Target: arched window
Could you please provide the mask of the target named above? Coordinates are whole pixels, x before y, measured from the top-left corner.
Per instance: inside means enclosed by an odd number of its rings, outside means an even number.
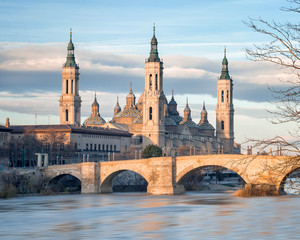
[[[68,80],[66,80],[66,94],[68,94]]]
[[[152,87],[152,74],[150,74],[149,77],[149,88],[151,91]]]
[[[158,90],[158,75],[156,73],[155,78],[155,89]]]
[[[229,101],[229,91],[227,89],[227,104]]]
[[[65,114],[65,118],[67,123],[69,121],[68,118],[69,118],[68,115],[68,109],[66,109]]]
[[[73,80],[71,80],[71,94],[73,94]]]
[[[152,107],[150,107],[149,110],[149,120],[152,120]]]
[[[221,129],[224,130],[224,121],[221,121]]]
[[[221,96],[221,101],[224,102],[224,91],[222,89]]]

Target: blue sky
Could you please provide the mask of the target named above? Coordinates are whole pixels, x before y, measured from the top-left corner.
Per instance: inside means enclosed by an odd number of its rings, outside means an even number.
[[[156,34],[159,44],[159,53],[164,62],[164,88],[168,99],[174,88],[179,110],[184,108],[186,96],[190,98],[193,120],[199,121],[202,102],[206,101],[210,121],[214,124],[215,120],[216,88],[216,80],[221,70],[224,44],[227,48],[230,70],[234,83],[235,125],[236,139],[239,143],[254,136],[271,137],[276,133],[285,135],[289,126],[273,126],[265,119],[269,117],[265,109],[273,107],[268,102],[272,100],[265,84],[281,86],[279,79],[288,79],[287,75],[270,65],[250,62],[245,58],[244,47],[269,40],[247,28],[243,22],[250,17],[256,18],[261,17],[267,20],[290,21],[297,22],[298,15],[280,11],[280,7],[289,6],[289,2],[276,0],[196,1],[155,1],[32,1],[10,1],[0,0],[0,123],[4,123],[6,117],[10,117],[12,124],[35,124],[34,114],[38,112],[38,123],[59,123],[59,111],[58,98],[61,92],[61,67],[65,60],[67,43],[69,38],[69,28],[72,27],[76,59],[80,66],[80,87],[82,99],[82,120],[89,116],[94,91],[98,92],[101,114],[107,121],[112,117],[116,96],[120,96],[121,105],[125,105],[125,99],[131,79],[137,98],[142,93],[144,82],[143,74],[144,60],[149,55],[153,21],[156,25]]]

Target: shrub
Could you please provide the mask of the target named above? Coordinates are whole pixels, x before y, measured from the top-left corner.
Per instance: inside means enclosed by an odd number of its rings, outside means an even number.
[[[155,145],[150,145],[146,146],[144,150],[142,152],[142,158],[160,157],[162,156],[162,149],[159,147]]]

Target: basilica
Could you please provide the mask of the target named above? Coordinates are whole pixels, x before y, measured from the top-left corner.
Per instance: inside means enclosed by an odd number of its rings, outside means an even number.
[[[66,62],[63,66],[62,77],[62,94],[60,98],[60,124],[73,125],[84,128],[98,128],[113,129],[127,132],[132,134],[131,145],[138,149],[142,149],[149,144],[156,144],[164,149],[175,150],[183,146],[189,146],[197,150],[199,154],[228,153],[240,153],[240,145],[234,142],[234,126],[233,85],[228,69],[228,62],[225,49],[221,74],[217,82],[216,123],[215,127],[209,123],[204,102],[201,114],[201,119],[198,124],[192,120],[188,99],[182,117],[177,109],[177,103],[175,99],[174,92],[172,90],[172,97],[169,102],[164,94],[163,73],[163,63],[158,54],[158,43],[155,33],[155,28],[154,26],[151,42],[150,54],[145,63],[145,84],[144,91],[139,97],[137,101],[133,91],[131,82],[128,95],[126,97],[126,104],[122,110],[118,100],[113,110],[113,118],[107,123],[101,116],[96,96],[92,105],[92,111],[90,116],[84,122],[82,126],[80,121],[81,115],[81,99],[79,95],[79,67],[75,61],[74,48],[71,33],[68,48],[68,53]]]

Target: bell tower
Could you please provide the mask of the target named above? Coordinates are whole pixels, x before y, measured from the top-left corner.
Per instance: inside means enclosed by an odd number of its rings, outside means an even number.
[[[155,34],[155,26],[153,26],[153,36],[151,42],[151,49],[149,58],[145,61],[145,84],[143,104],[143,145],[144,147],[150,144],[154,144],[161,147],[165,145],[165,138],[164,115],[164,111],[165,97],[163,91],[163,63],[158,56],[158,52],[157,47],[158,43]]]
[[[234,137],[234,118],[233,95],[233,85],[231,77],[229,76],[228,65],[228,61],[226,57],[226,49],[224,49],[224,57],[222,63],[222,70],[221,75],[217,83],[217,95],[216,118],[216,138],[223,140],[223,153],[233,153]]]
[[[79,66],[75,63],[74,49],[74,45],[72,42],[72,31],[70,31],[70,41],[67,48],[68,52],[67,59],[65,64],[63,64],[62,73],[62,94],[59,101],[60,103],[60,124],[80,125],[81,111],[81,99],[79,95]]]

